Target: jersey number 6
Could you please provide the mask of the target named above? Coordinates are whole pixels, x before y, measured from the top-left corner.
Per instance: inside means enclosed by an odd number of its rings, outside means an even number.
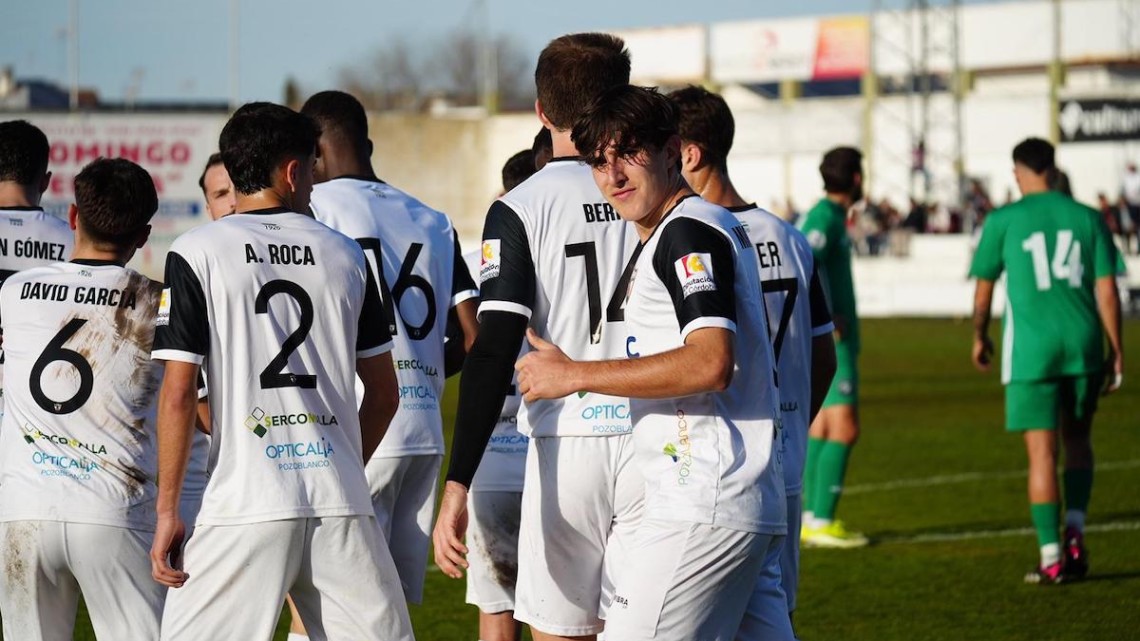
[[[45,411],[59,415],[68,414],[82,407],[93,392],[94,374],[90,364],[79,352],[63,347],[64,343],[74,335],[88,322],[84,319],[74,318],[67,323],[53,338],[33,365],[30,375],[30,390],[34,400]],[[66,362],[73,366],[79,374],[80,384],[76,393],[69,399],[62,401],[54,401],[47,396],[42,387],[41,380],[46,367],[53,362]]]

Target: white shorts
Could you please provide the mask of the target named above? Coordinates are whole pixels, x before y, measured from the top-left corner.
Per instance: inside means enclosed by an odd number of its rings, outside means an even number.
[[[96,636],[101,639],[156,639],[167,589],[152,580],[149,555],[153,534],[121,527],[52,521],[18,521],[0,523],[0,556],[5,562],[0,577],[0,609],[3,613],[3,638],[25,641],[53,641],[72,638],[79,597],[82,592]]]
[[[792,510],[794,501],[795,512],[789,512],[789,533],[795,533],[795,541],[790,536],[768,551],[763,570],[754,585],[735,641],[795,641],[789,610],[790,600],[783,587],[783,564],[789,549],[795,550],[798,559],[799,513],[800,495],[788,497],[788,509]],[[794,578],[794,570],[789,572]]]
[[[787,496],[788,522],[788,535],[781,549],[779,565],[780,569],[780,584],[786,595],[789,613],[795,612],[797,600],[800,560],[800,538],[802,523],[802,494]]]
[[[394,458],[373,458],[367,464],[365,469],[377,522],[386,540],[408,603],[421,604],[427,567],[433,515],[442,455],[414,455]]]
[[[190,575],[183,587],[169,591],[162,621],[162,641],[199,641],[203,639],[270,639],[276,626],[286,592],[291,596],[311,639],[315,641],[413,641],[412,628],[394,564],[372,516],[292,519],[234,526],[198,525],[185,550],[184,570]]]
[[[522,492],[475,491],[468,494],[467,560],[470,564],[467,573],[466,603],[477,606],[483,613],[492,614],[515,610],[515,589],[518,573],[518,547],[522,497]]]
[[[603,629],[604,603],[611,602],[617,571],[623,571],[644,506],[644,480],[635,462],[632,435],[602,437],[548,437],[531,439],[527,459],[519,542],[519,572],[515,618],[540,631],[559,636],[595,635]]]
[[[633,555],[628,560],[628,570],[623,573],[606,621],[606,638],[624,641],[733,641],[742,621],[749,598],[768,557],[774,558],[781,537],[735,530],[709,525],[646,518],[639,530]]]

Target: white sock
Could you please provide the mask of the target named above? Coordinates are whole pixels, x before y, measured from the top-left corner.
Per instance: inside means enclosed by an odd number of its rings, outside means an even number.
[[[1041,563],[1041,567],[1048,567],[1061,561],[1061,547],[1059,543],[1052,543],[1040,547]]]
[[[287,638],[287,641],[309,641],[309,637],[307,635],[298,633],[290,632]]]
[[[1065,514],[1066,528],[1074,528],[1083,533],[1085,527],[1086,513],[1082,511],[1074,510],[1067,510]]]

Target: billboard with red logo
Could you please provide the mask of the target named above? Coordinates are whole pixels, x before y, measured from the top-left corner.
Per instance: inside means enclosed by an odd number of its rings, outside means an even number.
[[[724,23],[712,25],[710,54],[712,78],[718,82],[761,83],[789,80],[829,80],[860,78],[869,69],[870,32],[868,19],[864,16],[840,16],[834,17]]]

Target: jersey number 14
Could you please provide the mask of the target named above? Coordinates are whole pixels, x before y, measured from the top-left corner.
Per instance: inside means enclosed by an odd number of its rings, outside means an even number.
[[[1033,262],[1035,280],[1038,291],[1045,291],[1051,289],[1054,279],[1065,282],[1072,288],[1080,287],[1083,279],[1083,265],[1081,261],[1081,243],[1073,240],[1073,232],[1069,230],[1058,230],[1053,257],[1050,262],[1044,232],[1034,232],[1022,244],[1022,249],[1030,254]]]

